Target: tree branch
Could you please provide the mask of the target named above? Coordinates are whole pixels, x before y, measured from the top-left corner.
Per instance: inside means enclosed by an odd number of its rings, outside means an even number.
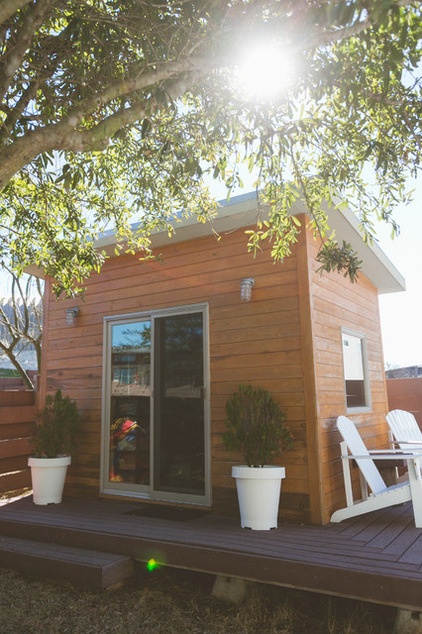
[[[221,60],[198,57],[190,59],[185,58],[175,61],[169,61],[161,64],[159,68],[149,68],[142,64],[137,68],[131,69],[132,78],[117,82],[108,86],[105,90],[82,101],[77,107],[70,111],[66,118],[62,121],[68,121],[74,128],[88,113],[93,113],[118,98],[127,97],[137,92],[160,84],[176,77],[196,71],[204,75],[210,70],[221,64]]]
[[[27,387],[34,389],[33,384],[25,368],[20,362],[19,355],[28,345],[34,348],[37,358],[37,366],[40,370],[42,331],[42,314],[43,306],[42,299],[43,293],[40,279],[35,279],[36,294],[33,293],[34,278],[28,276],[24,288],[20,280],[7,265],[3,268],[8,272],[12,279],[11,298],[4,304],[0,304],[0,350],[10,361],[19,373]]]
[[[29,377],[26,370],[23,365],[19,362],[18,357],[15,356],[13,349],[8,348],[3,345],[0,340],[0,348],[10,361],[19,374],[27,388],[32,390],[36,389],[33,383]]]
[[[19,37],[16,45],[7,52],[2,59],[0,77],[0,95],[5,95],[9,86],[12,77],[20,66],[37,30],[44,20],[47,14],[56,2],[56,0],[39,0],[35,5],[33,2],[25,16],[22,27],[19,30]]]
[[[0,24],[2,24],[8,20],[14,14],[20,9],[31,2],[33,0],[3,0],[0,4]]]
[[[4,147],[10,137],[11,132],[30,101],[35,96],[37,88],[37,83],[33,81],[23,93],[13,109],[8,112],[5,121],[0,127],[0,147]]]
[[[371,10],[369,5],[368,13],[365,19],[354,23],[349,26],[326,32],[319,33],[318,35],[308,40],[304,49],[311,49],[317,46],[333,43],[346,39],[357,36],[369,27],[373,26],[374,22],[371,18]],[[397,0],[396,5],[402,7],[414,4],[414,0]]]
[[[157,108],[158,98],[153,95],[142,101],[136,93],[157,87],[164,87],[167,82],[174,81],[168,89],[174,91],[173,98],[180,96],[192,85],[195,80],[205,76],[211,69],[229,65],[234,61],[227,56],[231,54],[227,50],[224,57],[195,57],[167,61],[154,67],[143,64],[128,70],[128,78],[108,86],[101,92],[91,95],[69,111],[60,121],[29,131],[15,140],[0,152],[0,190],[4,188],[8,181],[22,168],[41,153],[50,150],[68,150],[76,152],[99,150],[106,148],[110,139],[118,130],[139,120],[152,109]],[[26,47],[34,34],[35,20],[41,21],[43,16],[58,0],[38,0],[28,12],[32,14],[26,25],[25,36],[13,50],[17,58],[13,63],[8,59],[7,68],[0,77],[0,88],[10,81],[10,72],[16,70]],[[371,25],[370,12],[365,19],[344,28],[328,32],[323,30],[308,41],[299,45],[308,49],[323,44],[358,34]],[[233,5],[245,21],[251,11],[258,15],[264,3],[255,2],[250,4],[240,3]],[[133,97],[135,103],[129,107],[115,112],[104,118],[105,107],[111,106],[116,109],[115,100]],[[310,10],[315,3],[302,2],[294,7],[297,12]],[[81,129],[84,120],[91,116],[94,122],[102,119],[90,129]],[[232,30],[238,26],[238,21],[230,19],[228,26]],[[408,0],[399,0],[398,5],[403,6],[413,4]],[[12,0],[8,1],[2,5],[9,6],[17,4]]]
[[[79,138],[85,146],[91,149],[100,149],[104,147],[117,131],[142,119],[150,112],[157,112],[164,103],[155,97],[151,97],[148,101],[138,104],[114,114],[104,120],[91,130],[82,132]],[[195,82],[201,76],[199,72],[194,72],[168,84],[165,88],[165,94],[168,100],[175,100],[185,93]]]
[[[53,150],[64,150],[76,152],[102,150],[106,148],[111,137],[120,129],[143,118],[151,109],[160,105],[157,99],[153,97],[141,103],[113,114],[88,131],[75,128],[83,118],[99,107],[103,98],[109,101],[119,96],[128,95],[141,89],[146,88],[177,73],[182,73],[187,67],[196,71],[185,74],[169,86],[166,91],[167,95],[173,99],[180,96],[201,76],[205,75],[211,65],[210,61],[199,58],[188,62],[170,62],[169,67],[143,74],[127,82],[121,82],[110,87],[100,95],[89,99],[58,123],[30,131],[24,136],[18,138],[10,145],[0,151],[0,191],[19,170],[42,152]]]

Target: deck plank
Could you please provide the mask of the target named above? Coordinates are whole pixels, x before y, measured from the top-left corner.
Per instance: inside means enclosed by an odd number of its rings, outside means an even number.
[[[100,590],[118,585],[132,575],[134,571],[134,563],[130,558],[102,552],[25,539],[25,540],[0,535],[0,564],[27,573],[50,578],[64,580],[95,590]]]
[[[169,520],[130,514],[137,503],[106,500],[83,500],[65,499],[61,505],[36,507],[29,498],[0,507],[0,534],[23,538],[30,535],[33,540],[49,540],[60,545],[100,550],[145,561],[152,557],[166,565],[264,582],[365,600],[422,611],[422,530],[414,527],[412,509],[407,505],[369,514],[326,527],[282,524],[275,531],[252,531],[241,529],[237,519],[210,514],[188,521]]]
[[[410,563],[419,562],[419,570],[421,570],[422,552],[422,539],[419,535],[418,537],[413,543],[403,554],[400,558],[400,562],[405,563]]]

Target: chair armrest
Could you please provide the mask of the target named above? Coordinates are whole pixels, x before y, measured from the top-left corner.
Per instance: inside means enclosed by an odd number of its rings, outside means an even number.
[[[394,460],[401,459],[405,460],[414,459],[422,459],[422,453],[414,452],[399,451],[395,452],[396,451],[388,452],[374,451],[369,454],[361,455],[343,455],[342,458],[353,460],[360,459],[383,460]]]
[[[368,454],[376,456],[381,455],[389,456],[387,455],[396,456],[403,456],[401,455],[410,456],[414,455],[417,456],[422,456],[422,442],[421,447],[416,448],[412,447],[408,449],[404,448],[397,448],[374,450],[368,450]]]

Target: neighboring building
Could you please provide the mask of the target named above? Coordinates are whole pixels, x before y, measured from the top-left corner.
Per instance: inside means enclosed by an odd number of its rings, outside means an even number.
[[[85,416],[84,432],[68,478],[67,492],[73,495],[133,498],[205,505],[218,512],[237,512],[235,487],[230,468],[240,458],[222,449],[226,401],[242,382],[269,389],[286,414],[295,439],[294,449],[281,457],[286,470],[281,503],[282,520],[326,524],[333,510],[344,505],[344,488],[339,456],[339,436],[335,426],[336,416],[347,413],[357,422],[369,446],[387,444],[387,431],[384,416],[388,410],[377,294],[404,290],[404,280],[376,245],[368,246],[361,240],[354,215],[330,211],[330,223],[338,238],[357,247],[364,266],[357,284],[339,274],[318,273],[315,258],[319,246],[309,231],[302,231],[289,259],[274,265],[268,244],[255,259],[247,253],[244,229],[256,223],[258,215],[255,195],[243,195],[222,206],[212,226],[189,219],[178,224],[173,239],[165,233],[154,235],[153,245],[162,258],[143,263],[135,256],[110,257],[99,274],[91,275],[83,299],[56,301],[51,292],[51,280],[46,283],[42,371],[40,378],[40,397],[59,388],[77,401]],[[244,278],[254,278],[251,302],[241,302],[239,285]],[[65,312],[77,304],[79,312],[73,325],[66,325]],[[97,245],[114,252],[114,236],[106,235]],[[308,221],[300,204],[295,211],[303,226]],[[215,231],[223,237],[218,242]]]
[[[386,375],[388,379],[401,378],[413,378],[422,377],[422,366],[417,365],[415,366],[410,366],[398,368],[390,369],[386,371]]]

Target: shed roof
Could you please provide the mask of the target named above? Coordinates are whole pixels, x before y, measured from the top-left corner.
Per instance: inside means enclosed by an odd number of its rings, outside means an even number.
[[[339,210],[332,208],[326,208],[330,229],[335,231],[336,239],[350,243],[362,261],[362,272],[371,281],[381,294],[401,291],[405,290],[405,281],[403,277],[379,246],[375,243],[365,243],[360,232],[358,218],[349,210]],[[175,232],[170,238],[167,231],[158,231],[152,235],[152,248],[171,243],[191,240],[216,233],[222,235],[240,228],[256,224],[257,220],[263,216],[262,207],[259,208],[256,193],[251,192],[234,197],[229,201],[220,201],[217,215],[212,222],[201,223],[193,216],[182,219],[174,224]],[[95,244],[99,248],[105,249],[112,256],[117,238],[112,230],[101,235]],[[293,208],[293,213],[298,214],[307,213],[303,202],[297,201]]]

